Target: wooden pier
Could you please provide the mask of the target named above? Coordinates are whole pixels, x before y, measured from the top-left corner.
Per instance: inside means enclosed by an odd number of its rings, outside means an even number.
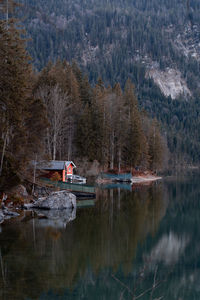
[[[82,194],[94,195],[95,193],[95,187],[90,185],[82,184],[68,183],[60,181],[56,182],[51,180],[47,178],[42,178],[41,180],[47,184],[53,185],[62,189],[65,189],[71,192],[78,192]]]

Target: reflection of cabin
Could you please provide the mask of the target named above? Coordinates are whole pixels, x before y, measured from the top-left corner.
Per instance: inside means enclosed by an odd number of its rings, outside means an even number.
[[[65,182],[72,178],[73,174],[73,169],[77,167],[76,166],[72,161],[50,161],[43,163],[39,164],[39,169],[47,171],[49,171],[49,173],[52,177],[53,173],[57,172],[59,173],[61,177],[63,182]]]

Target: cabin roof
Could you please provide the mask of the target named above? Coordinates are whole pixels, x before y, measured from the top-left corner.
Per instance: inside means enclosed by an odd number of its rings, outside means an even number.
[[[76,165],[71,161],[45,161],[37,163],[37,169],[50,170],[64,170],[65,168],[66,165],[68,167],[71,163],[73,167],[76,168]]]

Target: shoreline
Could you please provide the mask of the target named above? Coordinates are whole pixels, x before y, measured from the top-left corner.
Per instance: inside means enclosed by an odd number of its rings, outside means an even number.
[[[115,180],[104,178],[98,178],[96,181],[97,184],[101,184],[116,183],[125,183],[129,184],[144,183],[151,182],[159,180],[162,180],[163,177],[159,176],[149,175],[143,175],[139,176],[139,175],[137,176],[132,176],[132,177],[131,181],[125,181]]]
[[[133,176],[132,181],[133,184],[136,183],[150,182],[153,181],[162,180],[162,177],[158,176],[154,176],[150,175],[152,176]]]
[[[23,211],[27,209],[26,205],[32,205],[35,199],[33,198],[39,198],[43,196],[44,197],[43,193],[43,189],[45,189],[45,193],[46,195],[54,193],[53,189],[51,189],[47,187],[39,187],[38,185],[37,197],[30,196],[27,192],[25,187],[21,185],[20,185],[10,193],[6,195],[5,199],[1,199],[0,214],[0,224],[3,224],[5,220],[6,221],[11,219],[20,218],[21,214],[21,211]],[[143,185],[162,179],[162,177],[161,177],[148,174],[139,175],[139,174],[136,176],[132,176],[131,181],[116,181],[116,180],[99,178],[95,181],[99,185],[101,185],[113,183],[118,183],[134,185],[135,184],[145,184]],[[18,200],[16,204],[15,202],[15,197],[17,201]]]

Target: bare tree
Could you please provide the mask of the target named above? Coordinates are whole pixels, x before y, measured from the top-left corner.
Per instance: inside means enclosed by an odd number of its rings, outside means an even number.
[[[47,149],[48,153],[53,160],[55,160],[57,152],[59,151],[58,146],[62,147],[62,141],[64,138],[65,130],[63,130],[66,122],[67,114],[67,110],[70,108],[68,95],[62,91],[58,85],[52,86],[54,87],[46,86],[41,88],[37,91],[36,96],[42,99],[46,106],[48,118],[50,125],[50,127],[47,132]]]

